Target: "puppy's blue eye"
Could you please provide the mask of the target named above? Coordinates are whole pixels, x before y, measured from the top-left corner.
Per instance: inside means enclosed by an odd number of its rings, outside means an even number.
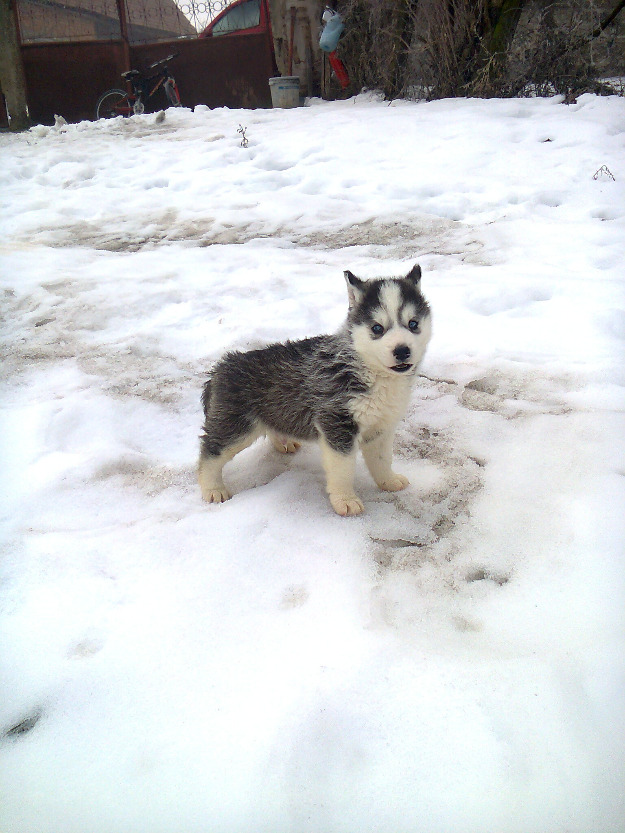
[[[377,323],[376,323],[372,325],[371,330],[374,335],[382,335],[384,331],[384,330],[383,326]]]
[[[413,319],[409,321],[408,326],[411,332],[417,332],[419,329],[419,323],[418,321]]]

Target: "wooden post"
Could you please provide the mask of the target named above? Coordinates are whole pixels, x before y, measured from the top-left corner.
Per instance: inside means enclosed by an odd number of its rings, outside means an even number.
[[[0,85],[5,98],[8,112],[10,129],[16,131],[23,130],[29,127],[31,123],[28,112],[26,84],[20,45],[19,31],[15,4],[15,0],[0,0],[0,42],[4,43],[0,54]]]
[[[128,34],[128,25],[126,5],[125,0],[116,0],[117,9],[120,27],[120,34],[122,42],[123,52],[123,64],[122,71],[127,71],[131,69],[130,54],[130,48]]]
[[[293,56],[294,48],[295,26],[297,11],[296,6],[291,6],[290,11],[290,31],[289,42],[288,65],[288,75],[292,77],[293,71]]]

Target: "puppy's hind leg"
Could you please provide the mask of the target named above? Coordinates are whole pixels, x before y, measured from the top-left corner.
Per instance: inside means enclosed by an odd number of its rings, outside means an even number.
[[[222,472],[223,467],[234,455],[227,455],[225,452],[217,457],[206,455],[201,452],[198,465],[198,478],[203,500],[212,503],[219,503],[227,501],[231,496],[223,481]]]
[[[232,496],[224,484],[222,473],[224,465],[233,459],[235,455],[252,444],[262,433],[259,429],[255,428],[233,441],[228,445],[222,446],[218,445],[211,439],[207,429],[207,435],[202,438],[201,449],[198,467],[198,477],[203,499],[210,503],[223,503]]]

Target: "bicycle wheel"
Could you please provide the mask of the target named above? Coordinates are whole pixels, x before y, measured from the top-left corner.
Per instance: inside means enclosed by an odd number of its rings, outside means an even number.
[[[127,93],[119,89],[113,89],[104,93],[99,99],[96,106],[96,120],[102,118],[112,118],[118,116],[129,116],[133,114],[133,105]]]

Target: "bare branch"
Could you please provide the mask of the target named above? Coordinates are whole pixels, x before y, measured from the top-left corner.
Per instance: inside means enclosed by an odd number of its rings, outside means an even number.
[[[612,23],[625,6],[625,0],[620,0],[620,1],[615,8],[600,24],[591,34],[591,38],[596,38]]]

